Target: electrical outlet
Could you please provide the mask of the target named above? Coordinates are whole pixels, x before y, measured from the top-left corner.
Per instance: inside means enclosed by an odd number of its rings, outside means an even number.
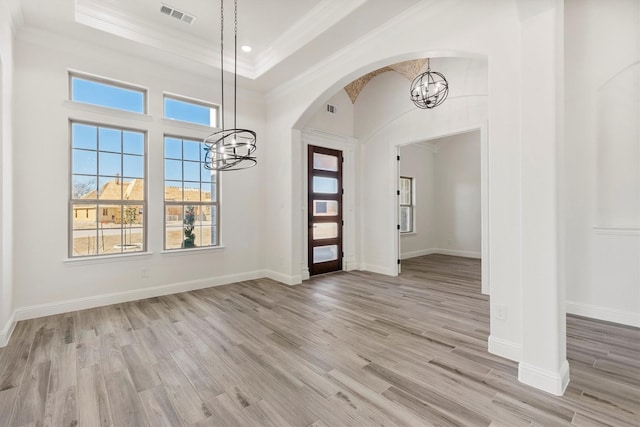
[[[507,317],[507,309],[505,305],[504,305],[497,304],[493,306],[494,312],[494,317],[495,319],[504,321]]]
[[[150,272],[148,268],[143,268],[141,271],[141,277],[144,279],[149,277],[150,276]]]

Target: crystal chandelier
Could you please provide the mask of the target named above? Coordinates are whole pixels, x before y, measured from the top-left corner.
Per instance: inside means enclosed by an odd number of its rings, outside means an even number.
[[[411,84],[410,91],[411,99],[416,106],[422,109],[431,109],[443,103],[448,96],[449,86],[445,77],[440,72],[432,72],[430,69],[430,60],[427,58],[427,71],[415,77]]]
[[[238,11],[237,0],[234,1],[234,91],[233,129],[225,129],[224,67],[224,0],[220,0],[220,20],[221,24],[220,37],[221,83],[221,95],[222,93],[220,131],[213,133],[204,139],[205,149],[205,156],[204,167],[210,170],[219,171],[228,171],[246,169],[256,165],[257,161],[253,154],[256,149],[256,133],[251,130],[237,128],[236,122],[237,90],[237,21]]]

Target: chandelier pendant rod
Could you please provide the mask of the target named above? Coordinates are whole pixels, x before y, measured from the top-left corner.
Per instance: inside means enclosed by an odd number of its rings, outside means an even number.
[[[234,119],[234,123],[233,128],[237,130],[237,56],[238,22],[237,18],[238,12],[238,4],[237,0],[234,0],[234,102],[234,111],[233,115]],[[235,136],[232,142],[233,146],[234,157],[237,153],[236,144],[237,140]]]
[[[221,84],[221,128],[224,132],[225,128],[225,111],[224,80],[224,0],[220,0],[220,23],[221,27],[220,34],[220,44]]]
[[[225,120],[225,108],[224,67],[225,63],[224,48],[224,0],[220,0],[220,54],[221,94],[220,123],[219,130],[204,138],[205,150],[204,168],[214,171],[229,171],[246,169],[254,166],[258,163],[254,154],[256,147],[256,134],[253,130],[237,128],[237,90],[238,30],[238,0],[234,0],[234,47],[233,58],[234,62],[233,75],[233,127],[227,130]]]
[[[236,121],[237,111],[237,59],[238,29],[238,22],[237,18],[238,14],[238,4],[237,0],[234,0],[234,129],[237,129]]]

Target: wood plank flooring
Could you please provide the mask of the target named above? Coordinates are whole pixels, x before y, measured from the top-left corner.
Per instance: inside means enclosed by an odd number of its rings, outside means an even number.
[[[480,294],[480,261],[433,254],[403,261],[403,273],[398,279],[364,272],[337,273],[321,276],[293,288],[264,279],[19,322],[9,345],[0,351],[0,426],[375,426],[561,426],[640,426],[640,330],[569,316],[566,329],[572,380],[564,397],[557,398],[517,382],[517,364],[487,353],[488,298]]]

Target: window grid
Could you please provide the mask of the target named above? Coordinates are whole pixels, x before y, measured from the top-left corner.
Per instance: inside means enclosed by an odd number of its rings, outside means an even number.
[[[173,250],[219,246],[219,223],[218,182],[216,173],[203,168],[204,146],[203,142],[185,138],[165,135],[164,141],[165,151],[164,160],[165,164],[164,219],[164,250]],[[193,174],[196,164],[198,168],[197,180]],[[191,171],[187,177],[185,166],[191,166]],[[179,168],[179,175],[175,172]],[[190,147],[187,153],[186,147]]]
[[[70,222],[69,257],[113,255],[146,250],[146,168],[145,164],[146,136],[142,131],[76,121],[71,121],[71,155]],[[112,175],[101,174],[101,163],[110,163]],[[125,161],[127,157],[136,159],[138,168],[125,167]],[[102,140],[107,134],[111,135],[111,146],[109,150],[100,148],[108,144]],[[119,150],[115,149],[113,137],[117,135]],[[102,154],[111,155],[111,161],[102,158]],[[124,174],[124,169],[130,173]],[[114,156],[119,157],[116,162]]]
[[[405,233],[414,232],[414,200],[413,193],[414,191],[413,178],[407,177],[400,177],[399,193],[400,213],[400,232]]]

